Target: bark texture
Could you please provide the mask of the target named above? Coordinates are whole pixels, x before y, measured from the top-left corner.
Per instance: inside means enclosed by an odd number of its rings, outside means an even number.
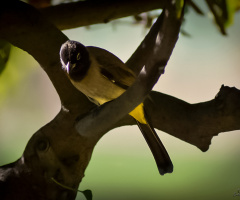
[[[49,76],[61,99],[62,107],[57,117],[37,131],[28,142],[25,150],[21,158],[14,163],[0,167],[0,198],[8,200],[13,199],[25,200],[38,199],[58,200],[75,199],[76,191],[67,189],[54,182],[52,178],[63,185],[77,189],[84,175],[85,170],[90,160],[94,146],[105,133],[114,128],[126,125],[133,125],[134,121],[126,114],[145,99],[145,106],[155,127],[191,144],[204,151],[208,150],[212,137],[222,132],[240,129],[240,93],[239,89],[222,86],[215,99],[210,101],[197,104],[191,104],[159,92],[150,92],[153,86],[163,72],[177,41],[183,15],[179,17],[179,10],[169,1],[157,1],[153,0],[145,1],[113,1],[110,5],[108,1],[101,1],[93,5],[92,1],[86,2],[73,3],[44,9],[40,11],[20,1],[13,0],[4,3],[0,10],[0,38],[5,40],[26,51],[34,57]],[[61,69],[59,58],[60,45],[69,39],[58,29],[63,29],[86,25],[93,23],[106,22],[117,18],[135,14],[164,6],[164,10],[143,41],[125,65],[133,69],[139,76],[133,86],[125,93],[117,99],[101,107],[97,108],[82,94],[73,87]],[[88,11],[96,9],[101,13],[98,18],[93,13]],[[118,117],[109,115],[112,109],[119,113]],[[105,5],[109,5],[105,14],[102,13]],[[70,12],[68,6],[77,9]],[[77,22],[79,17],[83,21]],[[61,13],[58,19],[56,14]],[[69,21],[74,22],[68,26]],[[79,9],[83,11],[78,14]]]

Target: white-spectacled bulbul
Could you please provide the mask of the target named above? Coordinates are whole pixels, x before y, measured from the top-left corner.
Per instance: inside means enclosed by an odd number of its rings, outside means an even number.
[[[136,75],[116,56],[106,50],[97,47],[89,46],[85,46],[78,42],[69,40],[62,45],[60,51],[60,58],[63,70],[64,70],[72,83],[77,89],[83,93],[92,101],[96,104],[101,105],[118,97],[130,87],[136,79]],[[146,111],[145,113],[143,103],[139,104],[133,111],[129,113],[136,121],[154,157],[160,173],[162,176],[166,173],[171,173],[173,170],[173,165],[167,152],[161,141],[147,118]]]

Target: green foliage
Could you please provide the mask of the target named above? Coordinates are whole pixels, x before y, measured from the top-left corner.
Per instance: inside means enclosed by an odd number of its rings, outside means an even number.
[[[236,12],[240,9],[240,0],[205,0],[205,1],[208,6],[210,11],[214,17],[215,24],[216,24],[220,31],[223,35],[227,35],[226,30],[230,25],[233,25],[234,21],[234,16]],[[188,0],[184,12],[185,16],[190,13],[189,12],[189,8],[193,9],[196,13],[200,15],[204,15],[204,13],[201,9],[194,1],[190,0]],[[183,31],[183,27],[186,22],[185,20],[181,28],[181,32],[183,35],[190,36],[184,29]],[[178,11],[180,9],[182,1],[177,1],[177,6],[179,7]],[[195,1],[199,4],[201,2]]]
[[[184,0],[177,0],[176,2],[176,6],[177,18],[180,18],[181,16],[182,11],[184,4]]]
[[[239,10],[240,8],[240,0],[227,0],[227,8],[228,18],[226,22],[225,21],[225,26],[227,27],[233,24],[234,20],[234,16],[235,12]]]
[[[223,35],[226,35],[226,28],[233,24],[234,19],[234,15],[237,10],[239,10],[240,6],[240,0],[206,0],[206,2],[214,17],[216,24],[220,30]]]

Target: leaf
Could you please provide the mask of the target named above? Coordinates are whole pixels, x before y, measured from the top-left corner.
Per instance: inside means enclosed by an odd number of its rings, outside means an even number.
[[[186,2],[190,5],[188,6],[191,6],[194,11],[198,14],[200,15],[204,15],[204,13],[201,9],[196,3],[191,0],[189,0]],[[185,11],[187,7],[186,5],[185,9]]]
[[[184,5],[184,0],[176,0],[176,15],[178,19],[180,18],[182,14],[182,10]]]
[[[92,192],[91,190],[83,190],[85,191],[80,191],[82,194],[83,192],[83,194],[87,200],[92,200],[93,197]]]
[[[9,58],[11,47],[10,43],[6,42],[8,41],[0,40],[0,74],[2,73],[6,66],[7,62]]]
[[[206,0],[207,4],[213,15],[217,26],[218,26],[220,30],[223,35],[226,35],[225,25],[225,21],[226,23],[228,17],[227,10],[226,0]]]
[[[226,28],[232,24],[233,24],[234,19],[234,15],[236,11],[240,8],[240,0],[206,0],[206,2],[214,17],[216,23],[220,30],[223,35],[226,35]]]
[[[239,10],[240,8],[240,0],[226,0],[227,2],[228,20],[227,18],[227,22],[226,20],[225,25],[227,27],[233,24],[234,20],[234,16],[235,12]]]

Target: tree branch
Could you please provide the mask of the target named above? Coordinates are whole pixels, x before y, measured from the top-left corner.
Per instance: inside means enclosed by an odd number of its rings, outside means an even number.
[[[194,104],[190,104],[183,101],[160,93],[154,92],[152,93],[151,98],[146,100],[147,109],[151,114],[151,119],[155,127],[197,147],[203,151],[207,151],[211,142],[212,138],[222,132],[236,130],[240,130],[240,106],[238,102],[240,101],[240,91],[234,87],[232,88],[226,86],[222,86],[219,92],[214,99],[207,102],[200,103]]]
[[[91,157],[92,151],[97,141],[92,137],[83,136],[77,133],[73,125],[77,116],[89,110],[90,106],[86,107],[87,103],[83,104],[84,100],[83,95],[75,90],[63,74],[59,62],[58,54],[60,46],[67,38],[51,24],[41,17],[37,11],[23,2],[15,1],[11,1],[1,8],[0,29],[0,36],[30,53],[41,65],[50,77],[60,96],[62,102],[67,109],[63,108],[53,121],[43,127],[35,133],[28,143],[23,155],[21,159],[10,166],[4,167],[1,169],[0,184],[4,183],[4,193],[8,194],[14,187],[18,188],[18,192],[14,194],[19,199],[25,199],[35,195],[35,199],[52,197],[52,199],[74,199],[77,192],[65,190],[51,180],[53,178],[60,183],[69,187],[76,189],[81,181],[82,177]],[[143,100],[157,80],[160,74],[158,73],[155,79],[149,78],[159,72],[159,62],[155,63],[148,63],[146,66],[147,73],[143,71],[136,82],[129,91],[116,101],[124,101],[124,99],[133,99],[128,107],[126,106],[125,111],[121,113],[122,116],[129,112],[130,110]],[[168,16],[165,14],[160,34],[164,33],[164,28],[167,27],[165,23],[170,23]],[[155,43],[160,47],[156,52],[163,52],[164,42],[170,41],[170,38],[161,41],[160,43]],[[21,193],[21,182],[14,180],[25,180],[25,189],[26,193]],[[137,90],[136,87],[140,90],[138,98],[130,96],[135,94]],[[107,116],[104,110],[99,112],[101,117]],[[161,66],[167,64],[164,56],[164,62],[160,62]],[[159,60],[157,59],[155,54],[152,59]],[[93,130],[92,126],[86,129]],[[12,181],[16,182],[13,186]]]
[[[156,9],[163,8],[164,6],[165,0],[144,0],[140,1],[136,0],[113,0],[115,1],[107,0],[102,0],[98,1],[83,1],[69,3],[45,8],[40,10],[43,15],[45,16],[61,30],[74,28],[82,26],[86,26],[94,24],[102,23],[106,23],[112,20],[133,15],[136,15],[140,13]]]
[[[55,26],[49,22],[35,9],[31,6],[23,2],[19,1],[10,0],[8,1],[4,1],[4,6],[1,6],[0,11],[1,15],[0,22],[0,37],[8,41],[14,45],[26,51],[34,57],[45,71],[48,75],[57,91],[60,97],[63,106],[72,112],[77,111],[87,112],[92,105],[85,96],[76,90],[69,81],[61,68],[59,57],[59,51],[61,44],[65,42],[68,38],[59,30]]]
[[[63,107],[55,119],[36,132],[29,141],[22,157],[17,162],[0,168],[0,195],[16,195],[5,199],[40,199],[64,199],[75,200],[76,192],[67,190],[53,182],[52,177],[60,183],[69,187],[76,189],[81,181],[92,154],[93,149],[98,139],[107,131],[115,127],[133,124],[133,120],[128,117],[121,118],[143,100],[156,81],[158,77],[155,73],[160,66],[165,66],[177,39],[180,20],[178,20],[171,14],[164,12],[164,19],[159,19],[155,26],[156,31],[151,30],[147,37],[148,41],[143,41],[151,53],[141,60],[140,55],[147,53],[144,48],[139,47],[127,64],[138,72],[144,64],[147,74],[141,73],[135,84],[124,95],[100,109],[89,114],[92,104],[79,92],[75,89],[63,73],[60,65],[58,52],[62,43],[68,38],[39,14],[35,9],[20,1],[6,1],[0,9],[0,37],[5,39],[28,52],[39,62],[52,81],[62,101]],[[239,129],[240,105],[239,107],[240,92],[235,88],[222,87],[216,98],[208,102],[192,105],[170,96],[155,92],[151,92],[150,98],[145,100],[145,106],[155,127],[196,146],[204,151],[208,149],[212,137],[220,132]],[[92,127],[77,124],[80,134],[76,131],[74,124],[78,116],[88,112],[88,116],[94,123],[108,116],[107,109],[121,109],[118,123],[117,118],[112,121],[111,127],[103,125],[97,136],[90,137]],[[128,106],[120,105],[127,100],[130,100]],[[82,117],[79,122],[88,122],[87,118]],[[152,76],[151,72],[156,75],[154,80],[148,78]],[[131,97],[140,89],[138,96]],[[136,65],[132,64],[139,59],[140,60]]]
[[[79,134],[88,137],[95,137],[97,142],[106,132],[112,125],[116,123],[143,101],[157,81],[160,76],[164,71],[166,64],[169,59],[177,41],[183,16],[177,19],[175,4],[170,4],[169,2],[168,7],[167,6],[159,17],[154,28],[158,26],[158,30],[157,37],[155,37],[155,32],[149,32],[154,34],[153,37],[155,41],[150,52],[149,56],[146,56],[146,63],[141,63],[145,65],[144,66],[134,84],[124,93],[119,97],[113,101],[91,112],[86,116],[78,121],[76,125],[76,128]],[[141,51],[137,51],[136,54],[141,53],[135,57],[137,58],[143,55]],[[151,33],[147,36],[151,37]],[[144,39],[143,43],[146,41]],[[118,113],[117,115],[114,113]]]
[[[24,163],[20,163],[6,167],[0,168],[0,186],[3,177],[17,171],[18,173],[15,184],[11,185],[10,190],[6,187],[2,187],[6,193],[13,194],[7,191],[14,191],[19,200],[24,191],[28,191],[28,194],[32,192],[35,200],[37,200],[37,196],[38,192],[31,189],[33,184],[40,186],[41,181],[45,188],[50,188],[58,193],[59,197],[67,192],[70,195],[74,195],[74,192],[62,190],[62,188],[55,185],[50,181],[50,176],[57,174],[61,177],[60,182],[73,188],[77,188],[78,182],[83,177],[84,171],[90,159],[93,148],[95,144],[76,133],[72,125],[76,117],[61,111],[54,120],[34,134],[27,146],[24,153],[23,158]],[[219,92],[214,99],[206,102],[195,104],[190,104],[171,96],[157,92],[151,92],[150,97],[145,100],[145,106],[153,123],[154,127],[164,131],[199,148],[203,151],[207,150],[211,142],[212,137],[222,132],[236,130],[240,130],[240,107],[239,103],[240,97],[240,93],[239,89],[222,86]],[[115,128],[121,126],[134,124],[132,118],[127,116],[109,129]],[[53,160],[55,164],[49,164],[49,160]],[[22,177],[23,183],[18,184],[21,179],[18,177]],[[43,189],[41,191],[42,195],[46,193]],[[68,198],[68,200],[73,199],[76,197]],[[48,145],[43,145],[45,141]],[[21,174],[19,171],[19,166],[21,170]],[[27,173],[23,172],[25,168]],[[79,154],[79,159],[76,158]],[[45,149],[41,147],[48,147]],[[20,186],[24,186],[22,189]]]
[[[238,102],[240,101],[240,91],[234,87],[222,86],[215,98],[209,101],[195,104],[191,104],[176,98],[156,91],[152,91],[149,96],[144,102],[145,108],[149,114],[154,127],[184,141],[197,147],[203,151],[208,151],[212,138],[220,133],[235,130],[240,130],[240,106]],[[130,117],[125,117],[108,129],[110,130],[117,127],[128,125],[134,125],[134,120]]]
[[[167,24],[164,28],[161,26],[162,22],[162,18],[158,18],[157,20],[148,33],[142,42],[126,63],[126,65],[130,68],[137,74],[138,74],[142,67],[143,66],[150,62],[156,63],[161,62],[167,62],[172,52],[172,48],[175,44],[178,38],[178,34],[176,37],[176,32],[179,32],[179,28],[181,23],[181,20],[175,21],[176,17],[174,16],[169,16],[169,24]],[[160,45],[165,45],[162,52],[158,52],[157,48],[159,48],[159,47],[156,43],[166,39],[166,37],[172,38],[172,40],[168,40],[167,42],[164,42]],[[160,29],[165,29],[166,32],[163,35],[160,30]]]

